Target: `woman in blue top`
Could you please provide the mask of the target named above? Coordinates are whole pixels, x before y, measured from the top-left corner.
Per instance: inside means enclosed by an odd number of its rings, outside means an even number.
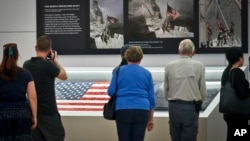
[[[155,99],[153,81],[151,73],[146,69],[139,65],[143,57],[143,53],[140,46],[131,46],[126,49],[125,55],[128,65],[121,66],[119,72],[118,76],[116,76],[116,68],[112,77],[111,83],[108,89],[108,96],[115,96],[115,90],[117,89],[116,97],[117,95],[116,104],[116,122],[119,141],[143,141],[144,139],[146,128],[150,131],[153,129],[153,117],[155,105]],[[118,78],[116,83],[116,77]]]

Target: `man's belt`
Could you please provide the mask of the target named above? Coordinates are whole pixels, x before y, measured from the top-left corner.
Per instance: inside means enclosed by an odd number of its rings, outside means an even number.
[[[196,101],[191,101],[177,100],[169,100],[169,102],[179,103],[184,104],[196,104],[198,102]]]

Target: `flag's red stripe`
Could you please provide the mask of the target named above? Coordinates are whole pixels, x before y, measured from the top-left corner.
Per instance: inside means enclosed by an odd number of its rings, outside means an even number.
[[[109,100],[109,98],[99,98],[95,97],[91,98],[82,97],[81,100]]]
[[[59,111],[103,111],[103,109],[102,108],[98,109],[94,108],[59,108]]]
[[[76,105],[84,105],[97,106],[103,106],[105,102],[101,103],[75,103],[69,102],[71,103],[57,103],[57,105],[73,105],[71,106]]]
[[[86,92],[85,95],[87,94],[90,95],[107,95],[107,92]],[[84,95],[83,96],[84,98]]]
[[[109,87],[107,86],[92,86],[88,89],[107,89]]]

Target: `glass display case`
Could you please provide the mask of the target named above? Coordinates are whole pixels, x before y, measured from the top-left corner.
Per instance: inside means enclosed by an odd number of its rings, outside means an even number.
[[[65,68],[67,72],[68,76],[68,80],[64,81],[56,80],[56,95],[58,106],[60,112],[65,112],[69,113],[76,112],[97,112],[101,113],[104,103],[106,103],[109,98],[107,94],[107,90],[112,74],[113,67],[74,67],[70,68]],[[220,87],[220,81],[222,73],[225,67],[223,66],[207,66],[205,70],[206,76],[207,93],[207,97],[206,101],[202,104],[202,111],[205,111],[209,105],[217,95],[219,91]],[[152,74],[154,83],[154,87],[156,99],[156,111],[168,111],[168,104],[165,98],[163,89],[164,73],[164,67],[146,67]]]
[[[72,140],[76,141],[80,139],[91,140],[104,140],[113,141],[117,140],[115,122],[105,120],[102,116],[102,111],[103,105],[109,98],[107,91],[111,78],[113,67],[75,67],[73,68],[65,68],[68,74],[68,80],[64,81],[56,80],[56,94],[58,106],[61,114],[66,133],[66,140]],[[225,66],[206,66],[205,70],[207,91],[208,91],[207,100],[203,103],[199,118],[199,132],[197,140],[208,141],[221,140],[225,140],[226,134],[226,126],[221,113],[219,113],[218,106],[219,101],[220,79]],[[152,73],[154,84],[156,99],[156,110],[154,114],[154,123],[155,121],[154,131],[149,134],[146,134],[145,141],[160,140],[171,140],[169,133],[169,124],[168,105],[163,92],[164,71],[164,67],[146,67]],[[248,70],[245,66],[241,68],[246,72],[246,77],[248,77]],[[99,136],[95,136],[97,132]]]

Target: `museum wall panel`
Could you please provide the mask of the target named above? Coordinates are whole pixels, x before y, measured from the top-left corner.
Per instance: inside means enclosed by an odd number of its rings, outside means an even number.
[[[0,27],[0,35],[1,33],[0,42],[1,47],[5,42],[14,42],[18,40],[19,48],[22,56],[26,56],[18,61],[21,65],[27,57],[28,58],[34,55],[33,51],[35,43],[36,35],[36,0],[24,0],[20,1],[12,0],[0,0],[0,20],[1,18]],[[112,66],[119,64],[120,60],[120,55],[59,55],[59,60],[64,66],[71,67],[78,67],[83,66],[88,67],[92,67],[101,66],[99,67]],[[141,64],[144,66],[164,66],[168,62],[178,57],[177,55],[173,54],[159,54],[155,55],[151,54],[146,54],[143,59]],[[211,65],[227,65],[226,60],[223,54],[195,54],[194,58],[202,61],[206,65],[210,66]],[[245,59],[245,65],[249,64],[248,63],[248,59],[249,53],[244,55]],[[20,37],[26,37],[21,40],[17,39]],[[2,50],[0,50],[0,53],[2,53]],[[247,37],[250,38],[250,36]]]
[[[34,47],[36,42],[36,0],[1,0],[0,3],[0,46],[2,47],[4,43],[11,42],[17,42],[20,53],[19,63],[21,67],[24,61],[35,55]],[[81,114],[77,115],[73,114],[63,115],[62,119],[64,123],[66,131],[66,137],[67,141],[74,141],[86,139],[91,140],[100,140],[106,139],[110,141],[116,140],[116,132],[114,123],[111,121],[106,121],[102,118],[100,113],[90,115],[82,112]],[[68,67],[113,67],[120,63],[120,54],[112,55],[59,55],[59,61],[63,66]],[[213,130],[216,125],[221,134],[220,137],[223,141],[223,135],[225,135],[225,125],[222,119],[222,115],[218,113],[218,108],[215,103],[209,110],[210,115],[205,115],[203,112],[200,122],[202,132],[199,135],[199,139],[206,139],[208,141],[215,141],[214,136],[217,130]],[[159,112],[156,116],[156,130],[153,131],[146,134],[146,141],[156,140],[159,138],[166,140],[170,139],[168,135],[169,134],[168,125],[168,114]],[[163,67],[168,62],[179,57],[175,54],[145,54],[141,64],[142,66],[151,67]],[[205,66],[225,66],[227,63],[224,54],[196,54],[193,58],[203,62]],[[244,65],[248,66],[248,57],[250,53],[244,54],[245,61]],[[0,49],[0,59],[2,56],[2,49]],[[250,25],[250,18],[248,18],[248,25]],[[250,6],[250,0],[248,0],[248,5]],[[248,28],[248,33],[250,33],[250,28]],[[96,136],[96,130],[99,136]],[[250,50],[249,44],[247,49]],[[218,97],[214,98],[219,102],[218,101]],[[248,36],[248,40],[250,40],[250,36]],[[86,126],[90,127],[87,130]],[[107,133],[111,136],[106,136]],[[248,10],[250,14],[250,8]],[[249,13],[248,17],[250,17]]]

